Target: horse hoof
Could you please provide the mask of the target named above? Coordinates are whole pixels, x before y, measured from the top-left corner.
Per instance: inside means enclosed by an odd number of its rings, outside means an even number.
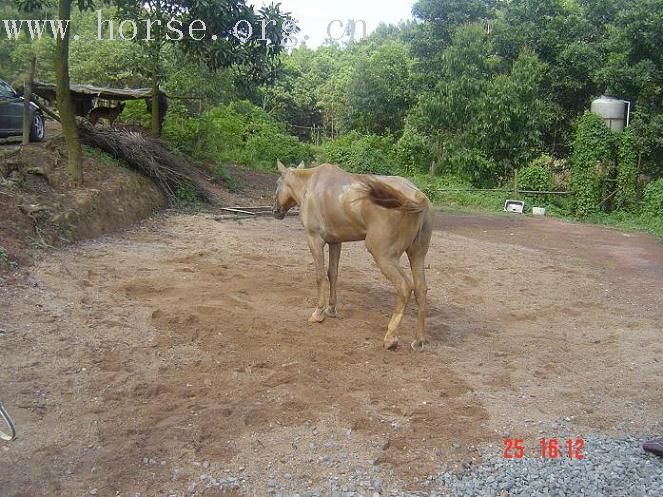
[[[384,342],[384,348],[387,350],[394,350],[397,348],[398,344],[398,338],[392,338],[390,339],[385,339]]]
[[[324,321],[325,317],[325,313],[324,311],[316,310],[311,316],[308,321],[312,323],[321,323]]]
[[[411,348],[416,352],[422,352],[426,343],[425,340],[416,340],[411,343]]]
[[[335,308],[331,308],[327,307],[324,312],[325,315],[331,318],[337,318],[337,313]]]

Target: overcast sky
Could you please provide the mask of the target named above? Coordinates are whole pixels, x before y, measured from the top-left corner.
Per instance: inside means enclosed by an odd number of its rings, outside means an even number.
[[[280,0],[283,11],[290,11],[299,22],[301,32],[298,36],[303,39],[308,35],[307,45],[312,48],[319,46],[327,37],[327,27],[333,20],[339,20],[346,24],[348,19],[365,20],[368,34],[370,34],[381,22],[396,24],[399,20],[411,19],[411,10],[414,0]],[[339,37],[344,31],[336,22],[331,28],[332,36]],[[249,2],[257,6],[271,3],[271,0],[249,0]]]

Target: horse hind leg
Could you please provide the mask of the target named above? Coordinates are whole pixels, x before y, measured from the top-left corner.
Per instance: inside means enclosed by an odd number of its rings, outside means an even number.
[[[397,330],[399,326],[411,295],[413,286],[408,275],[404,272],[400,266],[400,256],[386,255],[372,251],[369,249],[376,262],[384,275],[392,284],[396,290],[397,294],[397,301],[384,338],[384,347],[387,349],[393,349],[397,347],[399,339],[397,334]]]
[[[329,303],[325,310],[325,314],[330,317],[335,318],[337,317],[336,304],[337,306],[337,290],[336,292],[340,256],[341,250],[341,243],[329,243],[329,260],[328,277],[330,289],[329,296]]]
[[[418,308],[416,337],[411,346],[416,351],[421,351],[426,342],[425,335],[425,315],[426,297],[428,288],[427,286],[424,265],[426,255],[429,247],[431,235],[431,231],[429,223],[424,222],[421,230],[414,242],[406,251],[409,260],[414,281],[414,292]]]

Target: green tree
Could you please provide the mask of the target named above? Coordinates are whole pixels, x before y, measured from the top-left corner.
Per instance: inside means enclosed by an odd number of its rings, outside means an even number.
[[[283,57],[276,80],[273,85],[268,85],[263,88],[263,103],[266,110],[288,125],[294,133],[303,138],[313,138],[311,135],[313,128],[318,128],[322,126],[322,111],[318,105],[317,90],[332,72],[332,64],[328,65],[321,63],[324,58],[322,51],[314,51],[305,47],[300,47],[293,50],[290,55]]]
[[[382,134],[386,133],[397,134],[402,130],[404,118],[413,100],[411,89],[411,64],[406,45],[396,41],[387,41],[369,53],[358,55],[354,61],[354,70],[349,81],[349,104],[351,111],[349,118],[352,129],[365,133]]]
[[[410,26],[406,36],[410,41],[413,53],[419,62],[420,70],[427,74],[438,71],[437,58],[441,52],[451,44],[454,33],[457,28],[466,25],[493,19],[498,0],[419,0],[414,3],[412,11],[414,16],[419,22]]]
[[[421,166],[431,159],[440,163],[442,171],[462,175],[478,185],[491,184],[508,180],[515,168],[526,163],[542,150],[542,133],[549,119],[549,111],[541,89],[546,69],[533,52],[523,51],[510,68],[491,53],[491,44],[482,26],[472,25],[458,28],[453,35],[452,44],[441,54],[441,72],[434,90],[421,94],[417,105],[408,117],[404,138],[420,150],[422,141],[416,135],[428,137],[431,145],[425,159],[413,160]],[[401,150],[408,156],[406,144],[403,140],[400,144]]]
[[[251,80],[264,82],[272,80],[277,57],[284,47],[289,32],[294,33],[291,14],[281,11],[280,4],[273,4],[263,7],[257,12],[243,0],[113,0],[119,8],[122,17],[137,23],[141,28],[141,33],[133,39],[139,44],[143,60],[140,64],[146,76],[150,79],[152,91],[152,132],[157,136],[160,132],[159,90],[161,84],[166,75],[164,58],[166,47],[174,44],[187,55],[195,58],[214,70],[235,65],[245,84]],[[179,26],[179,32],[172,30],[172,26]]]
[[[82,159],[82,152],[70,89],[69,60],[69,45],[71,36],[69,26],[72,15],[73,0],[58,0],[57,18],[62,21],[64,28],[56,38],[55,59],[55,66],[57,105],[68,155],[68,171],[71,182],[78,187],[83,182]],[[30,12],[41,8],[45,5],[42,0],[19,0],[19,6],[25,11]],[[92,0],[76,0],[76,6],[82,11],[93,7]]]

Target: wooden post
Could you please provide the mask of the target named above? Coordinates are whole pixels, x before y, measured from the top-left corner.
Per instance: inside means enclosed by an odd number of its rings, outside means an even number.
[[[152,80],[152,97],[151,101],[152,105],[151,112],[151,131],[154,136],[159,137],[161,133],[161,129],[159,115],[160,111],[159,90],[159,81],[158,76],[154,73]]]
[[[31,133],[32,121],[30,118],[30,111],[32,96],[33,81],[34,81],[36,66],[36,55],[32,55],[30,70],[29,74],[25,82],[24,89],[24,96],[23,94],[24,101],[23,124],[23,133],[22,144],[26,145],[30,143],[30,137]]]
[[[513,194],[515,199],[519,198],[518,197],[518,169],[517,167],[514,171],[513,190]]]

